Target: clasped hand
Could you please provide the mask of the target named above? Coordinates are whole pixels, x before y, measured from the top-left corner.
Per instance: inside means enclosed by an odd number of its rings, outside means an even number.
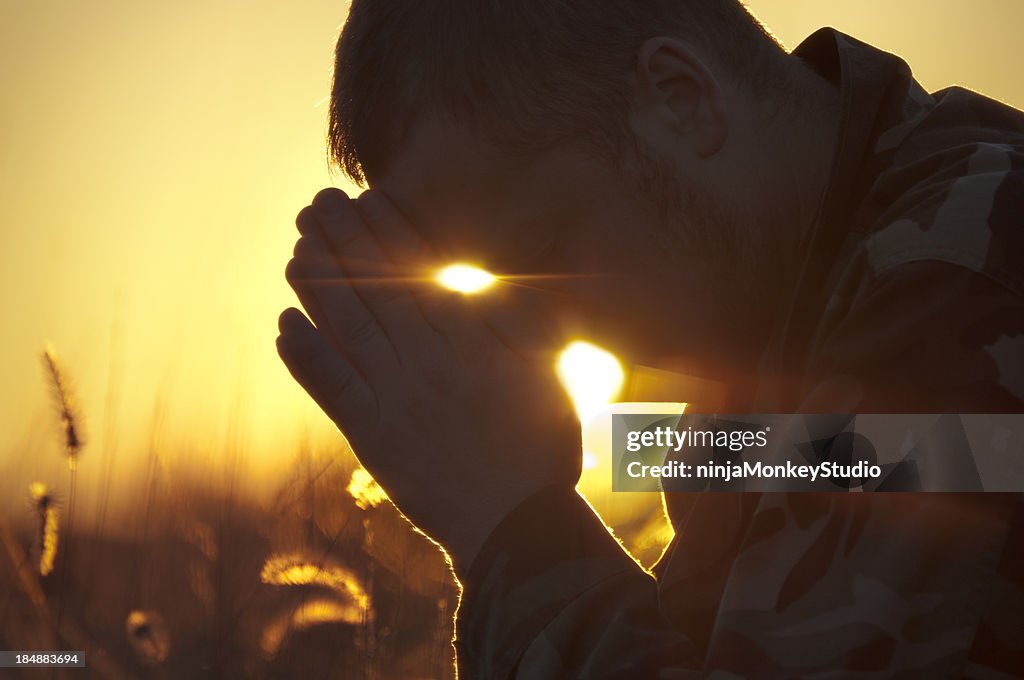
[[[565,391],[558,382],[553,367],[558,340],[552,326],[535,308],[516,302],[514,291],[469,297],[439,289],[426,274],[439,263],[436,254],[383,193],[373,190],[353,200],[337,189],[325,189],[296,218],[300,236],[285,273],[307,314],[290,307],[279,316],[278,350],[289,371],[345,435],[357,457],[409,519],[448,550],[458,573],[466,569],[491,530],[518,504],[533,493],[554,483],[571,489],[579,479],[581,460],[580,425]]]

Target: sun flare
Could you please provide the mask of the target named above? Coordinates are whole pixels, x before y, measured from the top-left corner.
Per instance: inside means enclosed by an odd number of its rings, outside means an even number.
[[[586,422],[605,409],[618,395],[624,381],[624,372],[620,362],[613,354],[591,343],[583,341],[575,341],[566,347],[559,356],[558,365],[558,372],[562,382],[571,396],[581,421]]]
[[[437,280],[440,285],[451,290],[466,294],[472,294],[480,292],[488,288],[496,282],[497,277],[487,271],[475,266],[463,263],[457,263],[445,267],[437,274]]]

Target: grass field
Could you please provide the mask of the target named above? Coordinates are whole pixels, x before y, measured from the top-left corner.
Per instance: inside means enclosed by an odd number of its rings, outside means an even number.
[[[459,592],[441,553],[387,502],[366,494],[346,492],[355,469],[350,457],[314,461],[315,474],[287,481],[272,507],[262,508],[198,490],[176,488],[162,480],[154,483],[144,513],[144,530],[132,539],[88,535],[68,527],[66,508],[58,509],[59,530],[52,571],[43,575],[45,519],[5,527],[0,562],[0,650],[75,649],[85,651],[93,677],[354,678],[452,678],[451,621]],[[43,677],[43,671],[24,671],[24,677]],[[66,671],[66,677],[82,677],[82,672]]]

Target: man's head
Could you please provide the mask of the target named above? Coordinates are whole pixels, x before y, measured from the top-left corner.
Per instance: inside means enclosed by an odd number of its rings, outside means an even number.
[[[757,315],[750,310],[772,311],[759,295],[770,288],[752,274],[753,255],[774,256],[794,244],[755,229],[767,209],[761,129],[768,119],[792,114],[785,102],[795,82],[790,59],[736,0],[453,0],[439,4],[404,0],[355,0],[338,44],[328,137],[333,160],[355,181],[384,189],[437,246],[450,255],[470,257],[501,273],[540,277],[534,282],[576,312],[589,333],[636,358],[687,351],[700,356],[740,336]]]

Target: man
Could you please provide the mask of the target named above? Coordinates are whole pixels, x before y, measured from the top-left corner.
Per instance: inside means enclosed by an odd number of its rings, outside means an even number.
[[[465,588],[455,640],[465,678],[1005,677],[1024,672],[1024,552],[1019,494],[667,494],[666,504],[678,535],[650,576],[630,559],[574,489],[580,470],[579,428],[549,369],[559,335],[537,301],[574,332],[587,331],[631,359],[725,382],[730,394],[718,412],[1020,413],[1024,405],[1024,114],[960,88],[926,94],[901,60],[832,30],[821,30],[787,55],[734,0],[470,0],[440,4],[394,0],[355,0],[338,45],[330,124],[331,150],[348,175],[372,188],[356,200],[326,189],[297,218],[301,236],[287,274],[312,322],[295,309],[281,315],[279,351],[294,375],[346,434],[360,459],[410,519],[445,547]],[[464,258],[528,283],[477,298],[449,299],[420,281],[431,266]],[[701,395],[678,395],[699,409]]]

